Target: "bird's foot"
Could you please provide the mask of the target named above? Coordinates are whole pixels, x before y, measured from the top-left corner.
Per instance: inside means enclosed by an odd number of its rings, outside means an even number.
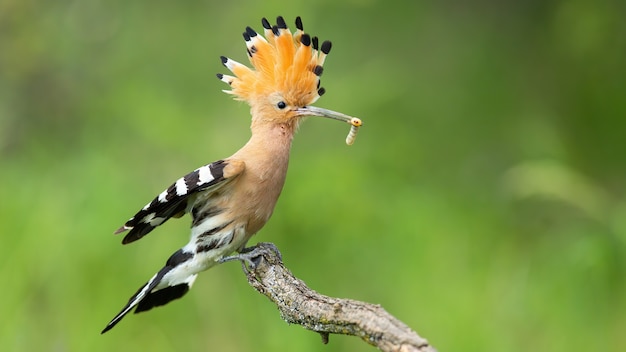
[[[230,256],[224,257],[218,260],[219,263],[223,263],[231,261],[237,260],[241,261],[245,271],[247,271],[245,267],[246,263],[251,270],[255,270],[260,263],[264,255],[268,255],[275,254],[282,262],[282,256],[280,252],[276,246],[272,243],[262,242],[258,243],[254,246],[242,248],[237,254]]]

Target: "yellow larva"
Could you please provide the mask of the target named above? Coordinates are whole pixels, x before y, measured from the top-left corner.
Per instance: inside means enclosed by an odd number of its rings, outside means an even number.
[[[358,128],[362,125],[362,121],[360,119],[356,118],[352,118],[350,122],[351,126],[350,130],[346,138],[346,144],[351,146],[354,142],[356,138],[358,132]]]

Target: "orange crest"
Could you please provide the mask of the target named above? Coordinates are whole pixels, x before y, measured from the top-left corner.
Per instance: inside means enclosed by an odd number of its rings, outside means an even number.
[[[271,26],[265,17],[262,21],[265,38],[248,26],[243,34],[247,47],[247,53],[253,68],[248,67],[231,59],[221,56],[222,62],[235,76],[217,74],[218,78],[231,86],[231,90],[224,90],[224,92],[234,95],[236,100],[243,100],[250,103],[256,99],[277,92],[291,105],[303,107],[313,103],[325,92],[324,88],[320,88],[320,76],[323,71],[323,63],[331,48],[331,41],[325,41],[319,47],[317,38],[303,32],[301,17],[296,18],[296,31],[293,35],[288,28],[283,18],[279,16],[277,20],[277,25]]]

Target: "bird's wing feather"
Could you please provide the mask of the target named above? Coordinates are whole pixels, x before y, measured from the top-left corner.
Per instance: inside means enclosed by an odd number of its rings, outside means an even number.
[[[131,243],[141,238],[172,217],[182,213],[186,210],[190,198],[200,192],[213,192],[238,176],[244,169],[243,162],[232,160],[220,160],[201,167],[180,178],[139,211],[114,233],[118,234],[130,230],[123,240],[123,244]]]

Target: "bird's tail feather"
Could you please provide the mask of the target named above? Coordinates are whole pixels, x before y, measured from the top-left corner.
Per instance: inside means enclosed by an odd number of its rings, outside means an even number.
[[[181,298],[189,289],[196,278],[196,274],[190,275],[184,283],[169,286],[153,291],[161,282],[166,273],[170,272],[174,267],[167,265],[156,274],[132,296],[124,308],[111,320],[103,330],[102,334],[113,328],[127,314],[136,306],[135,313],[146,311],[154,307],[163,305],[175,299]]]
[[[190,284],[186,283],[176,285],[167,287],[166,288],[149,293],[143,300],[139,301],[136,308],[135,313],[137,313],[149,310],[155,307],[164,305],[173,300],[180,298],[190,290]]]

